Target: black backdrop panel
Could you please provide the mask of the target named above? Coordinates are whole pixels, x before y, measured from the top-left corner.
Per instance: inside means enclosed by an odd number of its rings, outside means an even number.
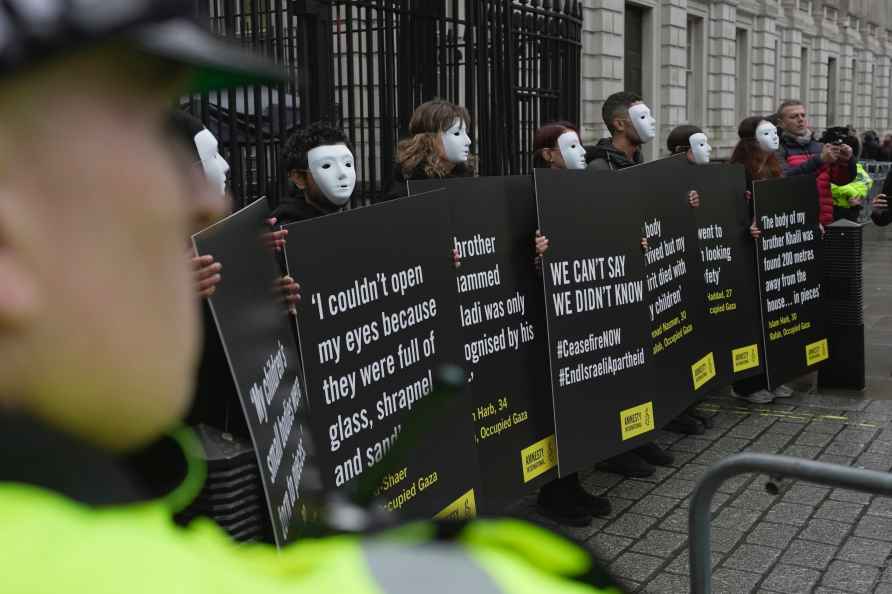
[[[474,514],[478,474],[468,389],[447,398],[431,396],[438,366],[462,363],[460,326],[456,323],[455,272],[452,261],[448,201],[442,196],[425,196],[398,200],[290,225],[286,253],[290,273],[301,283],[303,300],[298,311],[298,328],[313,427],[318,431],[323,481],[329,488],[350,492],[365,492],[372,488],[387,508],[410,516],[427,517],[459,507]],[[387,456],[404,432],[414,443],[399,442],[399,450],[406,455]],[[417,413],[436,402],[436,418]]]
[[[650,247],[644,254],[645,291],[649,317],[652,359],[648,376],[660,379],[656,403],[662,413],[672,418],[693,404],[715,385],[716,371],[715,356],[706,326],[705,290],[694,209],[689,204],[689,193],[694,189],[690,176],[696,168],[682,155],[628,169],[621,174],[624,183],[632,177],[640,178],[649,189],[643,213],[644,234]]]
[[[463,331],[464,364],[470,371],[476,441],[480,460],[484,511],[502,511],[505,505],[556,476],[556,448],[554,442],[554,424],[548,368],[546,326],[541,279],[534,261],[534,236],[538,223],[531,176],[513,176],[409,181],[412,194],[443,187],[450,204],[453,246],[462,254],[462,264],[456,275],[459,306],[453,318]]]
[[[640,245],[643,200],[648,188],[644,178],[605,172],[595,173],[537,169],[534,174],[540,226],[552,242],[543,264],[549,352],[560,475],[565,475],[650,440],[649,432],[669,420],[654,403],[654,389],[660,381],[646,372],[650,354],[649,322],[644,283],[644,262]]]
[[[813,370],[829,357],[829,347],[825,333],[821,295],[822,263],[821,233],[818,222],[818,198],[814,175],[755,182],[753,191],[756,219],[762,233],[758,246],[758,278],[760,291],[768,384],[771,389]]]
[[[715,164],[706,166],[692,166],[692,186],[701,194],[701,203],[696,212],[700,250],[706,288],[707,326],[715,354],[718,387],[762,372],[764,359],[761,343],[761,323],[758,291],[755,282],[755,264],[756,244],[750,234],[751,214],[745,195],[746,186],[745,171],[742,165]]]
[[[238,393],[257,456],[276,542],[280,546],[292,540],[298,535],[301,516],[306,515],[304,470],[307,460],[310,440],[304,422],[308,410],[300,375],[301,365],[288,318],[287,308],[277,287],[279,272],[272,250],[263,239],[270,230],[265,221],[270,216],[266,199],[260,199],[215,225],[194,236],[193,241],[198,253],[213,255],[222,265],[223,280],[209,300],[210,306]]]

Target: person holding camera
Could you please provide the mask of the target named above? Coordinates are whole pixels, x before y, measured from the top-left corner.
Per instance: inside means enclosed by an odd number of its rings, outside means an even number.
[[[809,126],[805,105],[796,99],[782,102],[777,111],[777,119],[782,132],[777,156],[782,165],[784,178],[799,175],[812,175],[816,177],[819,200],[819,222],[826,226],[833,222],[833,202],[831,183],[841,186],[851,183],[856,177],[856,162],[852,148],[841,142],[833,144],[816,142]]]

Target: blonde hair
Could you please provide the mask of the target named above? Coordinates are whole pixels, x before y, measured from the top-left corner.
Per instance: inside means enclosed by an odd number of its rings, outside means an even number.
[[[447,161],[441,158],[441,134],[454,125],[456,118],[469,125],[470,118],[466,108],[441,99],[434,99],[418,106],[413,113],[409,126],[410,136],[399,143],[397,149],[397,162],[404,175],[410,175],[419,165],[423,165],[424,173],[430,177],[446,177],[452,169]],[[474,168],[470,161],[464,166],[472,170]]]

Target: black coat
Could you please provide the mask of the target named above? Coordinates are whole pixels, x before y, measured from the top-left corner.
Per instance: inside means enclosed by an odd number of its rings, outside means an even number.
[[[376,202],[382,202],[408,196],[407,181],[414,180],[434,179],[425,172],[424,167],[424,163],[420,163],[407,177],[403,172],[399,164],[395,164],[387,189]],[[473,176],[473,171],[464,164],[460,164],[455,166],[451,174],[442,179],[458,177],[469,177]]]

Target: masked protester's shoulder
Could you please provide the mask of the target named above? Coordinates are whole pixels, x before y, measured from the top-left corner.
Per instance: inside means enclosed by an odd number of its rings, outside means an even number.
[[[304,196],[301,192],[294,190],[280,200],[279,204],[273,211],[271,216],[277,219],[277,224],[284,225],[300,221],[308,220],[320,216],[324,213],[308,204]]]

